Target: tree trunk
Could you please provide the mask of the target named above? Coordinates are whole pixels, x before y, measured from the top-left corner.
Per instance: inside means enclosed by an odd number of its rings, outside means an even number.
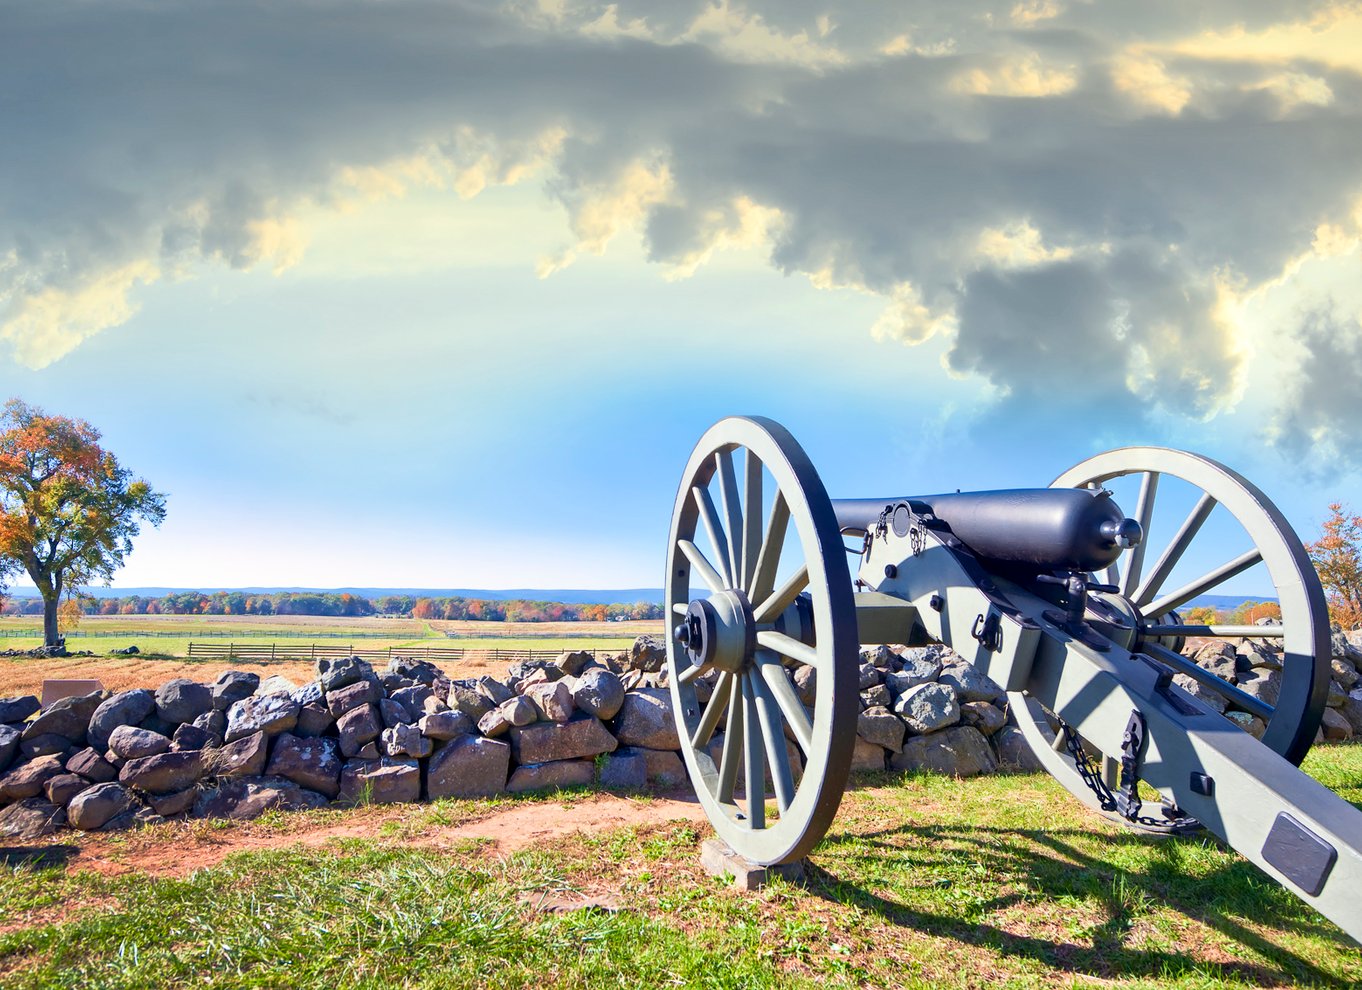
[[[59,596],[55,591],[43,593],[44,609],[44,646],[49,647],[56,647],[59,642],[58,613]]]

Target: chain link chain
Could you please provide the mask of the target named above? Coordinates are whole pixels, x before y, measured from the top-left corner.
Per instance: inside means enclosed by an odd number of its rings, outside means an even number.
[[[1064,735],[1066,748],[1081,779],[1097,797],[1102,811],[1122,814],[1123,818],[1135,824],[1167,831],[1183,831],[1198,827],[1200,823],[1190,816],[1157,818],[1139,814],[1142,803],[1138,795],[1138,754],[1131,745],[1132,736],[1128,728],[1123,745],[1122,758],[1123,772],[1120,792],[1114,792],[1102,778],[1090,759],[1076,731],[1061,719],[1058,728]]]

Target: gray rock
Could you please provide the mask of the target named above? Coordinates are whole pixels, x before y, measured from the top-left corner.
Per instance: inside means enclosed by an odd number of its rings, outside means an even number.
[[[400,724],[383,730],[380,736],[379,747],[382,754],[391,757],[401,757],[424,758],[429,756],[434,748],[432,740],[422,735],[416,726],[408,724]]]
[[[254,673],[232,670],[228,670],[219,675],[210,688],[212,696],[214,709],[226,712],[233,704],[253,695],[260,685],[260,677]]]
[[[102,692],[94,692],[87,695],[63,698],[56,700],[27,725],[21,737],[26,740],[48,733],[62,736],[80,745],[85,742],[89,723],[94,712],[108,697]]]
[[[294,729],[297,723],[300,706],[287,695],[279,694],[261,695],[257,694],[234,704],[228,711],[225,741],[231,742],[258,732],[264,732],[269,737]]]
[[[391,728],[398,725],[412,725],[416,720],[405,706],[388,698],[381,698],[378,703],[380,718],[386,728]]]
[[[687,774],[684,764],[677,752],[669,750],[656,750],[639,747],[623,747],[615,751],[615,756],[631,755],[640,757],[644,761],[647,781],[660,787],[666,788],[675,787],[687,782]]]
[[[168,793],[189,787],[205,774],[204,752],[195,750],[178,752],[168,752],[136,759],[130,759],[120,768],[119,780],[123,783],[149,793]]]
[[[165,818],[169,818],[186,813],[191,810],[197,798],[199,790],[198,785],[194,785],[183,790],[162,795],[147,795],[147,802],[154,813]]]
[[[138,727],[169,737],[173,735],[176,725],[167,722],[159,717],[155,711],[142,720]]]
[[[896,753],[901,750],[906,733],[906,728],[903,722],[887,708],[878,706],[862,711],[858,718],[857,736],[882,748]],[[881,758],[881,770],[884,762]]]
[[[477,682],[472,680],[451,680],[449,692],[446,699],[450,709],[462,712],[475,722],[493,708],[492,702],[478,690]]]
[[[537,709],[529,699],[522,696],[515,696],[484,715],[477,723],[478,730],[487,736],[492,737],[503,735],[513,727],[530,725],[537,721],[539,714]]]
[[[293,781],[302,787],[334,798],[338,792],[342,763],[337,751],[337,741],[327,737],[313,737],[303,738],[287,732],[280,735],[274,742],[266,773],[270,776],[282,777]]]
[[[852,763],[850,768],[852,772],[884,771],[886,767],[886,759],[888,751],[883,747],[864,739],[856,737]]]
[[[341,789],[337,800],[345,804],[376,804],[407,803],[419,801],[421,794],[421,771],[418,761],[410,759],[385,759],[375,761],[348,760],[341,776]]]
[[[1223,697],[1203,685],[1198,681],[1185,674],[1178,673],[1173,676],[1173,683],[1180,687],[1218,713],[1223,713],[1226,706]]]
[[[268,810],[301,810],[324,807],[328,799],[322,794],[302,788],[295,782],[284,778],[264,776],[260,777],[238,777],[222,781],[215,787],[201,788],[193,806],[192,816],[198,818],[225,818],[244,820],[254,818]]]
[[[168,723],[174,725],[190,722],[195,718],[214,709],[212,690],[208,686],[188,679],[180,678],[166,682],[155,691],[155,703],[158,716]]]
[[[623,751],[608,756],[601,765],[599,784],[605,788],[623,790],[640,790],[646,787],[648,780],[648,765],[642,755],[633,751]]]
[[[64,736],[53,733],[44,733],[27,738],[21,737],[19,747],[20,753],[23,758],[30,759],[40,756],[56,754],[66,756],[74,749],[75,743]]]
[[[0,801],[18,801],[36,797],[41,794],[46,781],[52,777],[64,772],[63,760],[57,754],[38,757],[30,761],[13,765],[7,772],[0,776]]]
[[[418,723],[420,733],[430,739],[441,741],[447,741],[464,734],[471,733],[475,728],[475,724],[464,713],[447,710],[422,716]]]
[[[797,694],[802,704],[806,706],[813,706],[816,698],[817,676],[814,666],[802,665],[794,669],[793,681]]]
[[[893,702],[893,697],[886,684],[878,684],[868,689],[860,692],[861,706],[864,709],[876,707],[891,707]]]
[[[1003,694],[1002,689],[970,663],[945,665],[938,676],[937,683],[954,687],[959,702],[990,702]]]
[[[958,726],[926,736],[919,736],[908,739],[900,753],[891,756],[890,763],[893,768],[903,770],[924,770],[961,777],[968,777],[997,770],[997,760],[985,737],[975,728],[968,726]]]
[[[1346,701],[1338,710],[1349,723],[1353,730],[1355,736],[1362,736],[1362,698],[1356,697],[1354,693],[1350,693]],[[0,761],[1,766],[4,761]]]
[[[105,824],[100,831],[109,832],[122,831],[154,824],[164,823],[165,819],[150,808],[139,803],[134,805]]]
[[[680,750],[680,740],[674,722],[669,691],[654,688],[628,692],[615,721],[615,735],[621,745],[660,749]]]
[[[1326,705],[1331,708],[1337,708],[1342,706],[1347,699],[1347,694],[1337,682],[1331,679],[1328,687],[1326,699]]]
[[[1358,671],[1349,661],[1335,656],[1331,661],[1332,677],[1344,691],[1350,691],[1357,683],[1359,679]]]
[[[1281,676],[1280,671],[1260,668],[1256,668],[1239,675],[1238,686],[1246,692],[1275,707],[1277,703],[1280,690]]]
[[[1260,641],[1247,640],[1237,649],[1238,663],[1239,669],[1250,668],[1263,668],[1273,670],[1282,670],[1282,660],[1281,655]]]
[[[613,752],[618,746],[616,739],[597,718],[581,715],[566,722],[540,722],[529,726],[512,728],[510,734],[513,757],[520,764],[555,762]]]
[[[1323,713],[1321,727],[1326,741],[1346,741],[1352,739],[1354,734],[1349,720],[1345,717],[1335,708],[1326,708]]]
[[[990,702],[974,701],[961,704],[961,720],[962,724],[973,726],[986,736],[992,736],[1006,724],[1007,718],[1003,711]]]
[[[662,671],[666,664],[666,642],[661,636],[645,635],[637,638],[630,649],[629,668],[649,673]]]
[[[883,644],[860,650],[860,660],[862,664],[871,664],[883,672],[892,669],[893,663],[898,658],[888,646]]]
[[[169,751],[173,741],[169,738],[142,728],[126,725],[119,725],[112,733],[109,740],[109,749],[123,760],[129,760],[152,756]]]
[[[327,694],[362,681],[373,681],[377,679],[371,665],[360,657],[352,656],[343,658],[331,659],[324,658],[316,661],[316,669],[322,690]]]
[[[882,671],[873,664],[867,662],[860,665],[858,678],[858,691],[863,691],[882,683]]]
[[[899,671],[886,675],[885,682],[891,693],[896,697],[912,687],[922,684],[935,682],[943,670],[943,665],[939,659],[905,659]]]
[[[90,781],[74,773],[66,772],[51,777],[44,784],[43,792],[51,803],[61,806],[66,806],[74,796],[90,786]]]
[[[427,794],[428,798],[489,796],[505,791],[510,760],[510,745],[502,741],[470,735],[464,735],[448,742],[433,754],[427,765]]]
[[[120,725],[137,726],[155,710],[155,701],[152,693],[144,688],[117,693],[100,704],[93,713],[88,727],[87,738],[89,745],[100,751],[108,749],[110,734]]]
[[[295,735],[306,737],[312,737],[321,736],[328,733],[336,723],[335,719],[323,704],[308,704],[300,707],[297,722],[293,730]]]
[[[96,783],[116,781],[118,772],[116,768],[102,757],[100,753],[91,747],[78,752],[67,760],[65,767],[68,772],[74,773]]]
[[[338,720],[348,712],[366,705],[376,704],[383,695],[379,686],[375,681],[362,680],[354,682],[340,688],[328,692],[325,699],[328,710]]]
[[[1260,718],[1245,712],[1231,710],[1225,712],[1225,718],[1257,739],[1261,739],[1266,730],[1266,723]]]
[[[476,682],[478,692],[494,705],[499,705],[511,699],[515,694],[508,685],[488,675],[483,675],[478,678]]]
[[[510,793],[573,787],[589,787],[594,781],[594,764],[591,760],[576,759],[518,766],[511,776],[506,788]]]
[[[564,675],[575,677],[579,676],[590,664],[594,663],[593,655],[586,651],[569,651],[561,654],[552,664]]]
[[[0,698],[0,723],[22,723],[40,710],[41,706],[38,697],[29,695]]]
[[[18,752],[22,733],[18,730],[5,725],[0,725],[0,773],[4,772],[13,762]]]
[[[1246,662],[1239,657],[1231,644],[1219,641],[1212,641],[1194,649],[1183,651],[1197,665],[1232,683],[1239,671],[1248,669]]]
[[[1000,764],[1011,769],[1027,772],[1042,771],[1042,766],[1019,729],[1012,725],[1006,725],[991,738],[996,749]]]
[[[910,687],[901,694],[895,704],[894,711],[903,718],[906,725],[915,733],[926,734],[936,732],[956,724],[960,718],[960,708],[954,688],[949,684],[929,683]]]
[[[560,680],[555,682],[533,685],[526,690],[523,696],[533,703],[541,718],[560,723],[568,722],[575,710],[572,692],[566,683]]]
[[[0,810],[0,836],[22,839],[38,839],[55,833],[66,824],[66,813],[63,808],[37,798],[27,798]]]
[[[301,706],[314,705],[324,706],[326,702],[326,694],[321,685],[320,681],[312,680],[289,692],[289,697]]]
[[[426,713],[428,702],[435,698],[432,688],[424,683],[398,689],[390,694],[390,699],[400,704],[409,712],[418,717],[420,713]]]
[[[208,732],[220,741],[225,737],[227,719],[226,710],[214,710],[198,717],[189,724]]]
[[[365,744],[378,738],[382,728],[375,705],[370,704],[363,707],[350,710],[338,719],[337,725],[341,751],[346,758],[355,758]]]
[[[264,774],[268,750],[268,738],[263,731],[258,731],[250,735],[228,743],[212,752],[205,762],[208,774],[217,776],[242,776],[255,777]]]
[[[387,669],[389,674],[396,675],[407,680],[430,685],[443,678],[443,672],[434,664],[427,660],[419,660],[412,658],[393,657],[390,661]]]
[[[135,803],[133,795],[123,783],[107,782],[93,785],[80,792],[72,798],[67,808],[67,817],[71,826],[84,831],[91,831],[103,828],[109,821],[131,808]]]
[[[603,720],[615,718],[624,702],[625,692],[624,687],[619,677],[605,668],[594,667],[584,671],[577,679],[572,690],[572,699],[575,705],[582,710]]]
[[[297,683],[287,677],[275,674],[261,680],[254,692],[255,696],[263,696],[273,694],[281,694],[288,695],[299,687]]]

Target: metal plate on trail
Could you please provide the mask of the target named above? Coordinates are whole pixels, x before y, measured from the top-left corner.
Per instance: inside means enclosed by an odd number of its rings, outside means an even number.
[[[1278,815],[1263,847],[1262,854],[1265,860],[1311,897],[1319,894],[1337,858],[1337,851],[1332,845],[1308,829],[1290,815],[1284,812]]]

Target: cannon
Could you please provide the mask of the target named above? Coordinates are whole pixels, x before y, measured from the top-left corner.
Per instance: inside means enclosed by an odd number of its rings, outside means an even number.
[[[674,506],[667,551],[668,679],[681,750],[698,798],[721,841],[754,865],[788,864],[806,856],[832,824],[850,773],[859,712],[860,649],[874,644],[945,645],[1002,688],[1021,734],[1041,765],[1082,803],[1131,827],[1163,832],[1210,831],[1362,942],[1362,812],[1297,768],[1319,730],[1330,680],[1330,631],[1321,584],[1300,541],[1273,502],[1243,477],[1209,458],[1169,448],[1131,447],[1096,455],[1063,473],[1045,489],[831,500],[805,452],[781,425],[760,417],[731,417],[718,422],[701,437],[685,468]],[[1253,568],[1273,585],[1281,619],[1239,626],[1185,622],[1180,609]],[[1181,651],[1192,638],[1273,644],[1279,669],[1276,696],[1235,683],[1234,674],[1203,667]],[[1135,514],[1127,518],[1113,494],[1129,487]],[[1240,717],[1235,722],[1205,700],[1213,696]],[[1178,673],[1193,679],[1194,692],[1179,685]]]

